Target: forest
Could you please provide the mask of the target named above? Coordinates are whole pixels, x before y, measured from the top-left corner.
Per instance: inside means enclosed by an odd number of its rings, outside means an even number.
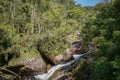
[[[120,0],[102,0],[102,2],[97,4],[94,6],[81,6],[80,4],[76,4],[74,0],[0,0],[0,76],[0,80],[3,80],[1,76],[3,76],[8,80],[17,80],[16,78],[12,79],[10,75],[5,73],[2,69],[6,69],[20,75],[25,75],[25,73],[30,74],[34,73],[41,74],[48,72],[51,67],[58,64],[69,61],[74,54],[82,54],[88,51],[88,45],[92,46],[92,52],[84,58],[79,61],[75,67],[65,73],[64,78],[58,79],[59,80],[120,80]],[[68,78],[72,76],[72,79],[63,79],[66,77]],[[49,80],[55,80],[53,77]],[[26,80],[25,78],[20,80]],[[32,78],[27,80],[33,80]]]

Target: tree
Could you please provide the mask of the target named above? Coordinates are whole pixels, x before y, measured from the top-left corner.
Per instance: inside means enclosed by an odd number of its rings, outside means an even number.
[[[114,72],[112,70],[112,66],[107,60],[105,57],[100,57],[102,58],[98,58],[95,62],[94,60],[94,64],[93,62],[91,69],[92,68],[91,76],[91,80],[113,80],[113,73],[110,72]]]

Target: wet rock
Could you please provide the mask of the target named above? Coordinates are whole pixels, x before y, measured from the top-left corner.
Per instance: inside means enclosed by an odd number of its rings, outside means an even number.
[[[54,77],[54,80],[72,80],[72,76],[73,78],[72,74],[60,74],[62,75],[57,75],[55,79]]]

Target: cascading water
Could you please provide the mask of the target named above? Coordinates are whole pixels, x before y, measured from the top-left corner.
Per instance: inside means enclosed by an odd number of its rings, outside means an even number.
[[[78,55],[73,55],[74,60],[73,58],[73,60],[66,63],[59,64],[52,67],[47,73],[41,75],[37,75],[33,76],[37,79],[35,80],[49,80],[50,78],[58,69],[63,68],[63,71],[60,72],[63,73],[68,70],[75,66],[78,61],[82,58],[88,54],[89,54],[91,49],[90,48],[92,47],[89,46],[89,51],[86,53]]]

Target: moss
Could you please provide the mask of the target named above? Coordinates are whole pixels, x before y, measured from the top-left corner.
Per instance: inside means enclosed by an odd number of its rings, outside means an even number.
[[[32,51],[25,53],[21,54],[20,58],[30,58],[40,56],[40,54],[36,51]]]
[[[22,63],[23,60],[30,59],[34,57],[40,57],[40,53],[39,55],[38,51],[31,51],[29,52],[23,53],[19,56],[21,57],[15,58],[13,58],[13,59],[9,61],[8,66],[11,66],[14,65],[12,66]]]

